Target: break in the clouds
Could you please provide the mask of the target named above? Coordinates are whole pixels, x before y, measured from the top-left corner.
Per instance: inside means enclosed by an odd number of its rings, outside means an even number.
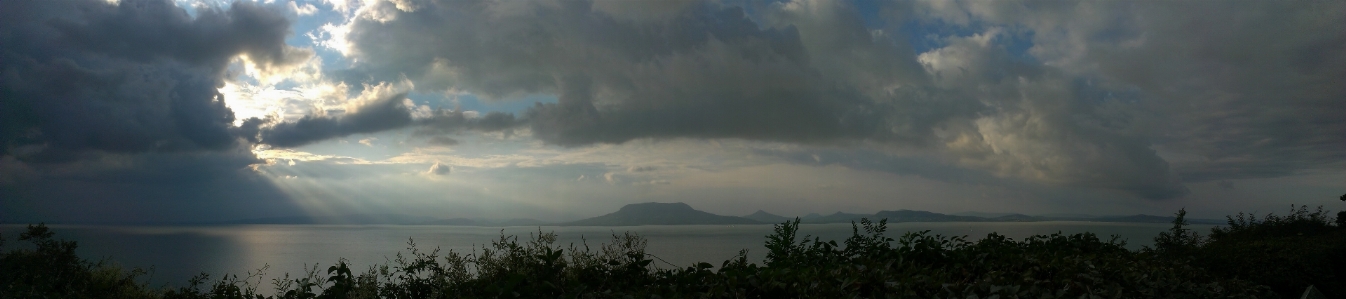
[[[0,2],[0,95],[1,184],[11,192],[28,191],[16,181],[40,182],[108,164],[135,170],[155,161],[141,156],[174,155],[219,162],[254,176],[294,178],[279,169],[312,167],[276,162],[274,149],[367,155],[364,164],[412,164],[403,169],[431,189],[478,172],[504,177],[532,166],[572,163],[609,169],[592,173],[567,173],[560,180],[574,184],[603,181],[611,188],[700,189],[678,183],[706,181],[672,175],[688,169],[764,168],[837,167],[853,172],[913,177],[958,186],[991,186],[1037,194],[1099,193],[1098,197],[1182,201],[1228,185],[1338,172],[1346,168],[1346,19],[1346,4],[1339,1],[1141,2],[1053,1],[495,1],[379,0],[357,1],[243,1],[218,7],[205,1],[187,9],[167,0]],[[616,161],[565,161],[566,154],[643,142],[747,142],[755,150],[728,151],[743,157],[691,158],[656,166]],[[460,163],[465,155],[510,160],[502,171]],[[267,96],[230,96],[250,90],[288,90],[286,103],[270,103]],[[180,171],[222,173],[217,167],[188,167]],[[713,145],[696,150],[727,151]]]

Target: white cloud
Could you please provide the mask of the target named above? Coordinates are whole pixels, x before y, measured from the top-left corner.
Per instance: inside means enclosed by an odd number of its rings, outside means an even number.
[[[447,165],[444,165],[436,161],[426,172],[426,174],[431,175],[448,175],[451,171],[451,167]]]
[[[313,15],[317,13],[317,7],[310,3],[305,3],[302,5],[300,5],[295,1],[288,2],[288,6],[292,11],[301,16],[306,16]]]

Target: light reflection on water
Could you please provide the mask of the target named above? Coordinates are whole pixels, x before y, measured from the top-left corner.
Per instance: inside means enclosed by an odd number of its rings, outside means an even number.
[[[419,249],[430,250],[434,248],[469,253],[499,238],[501,234],[517,236],[521,244],[540,231],[557,233],[560,247],[567,249],[571,243],[582,249],[585,241],[593,251],[610,241],[613,233],[634,232],[648,239],[648,252],[682,268],[702,261],[717,265],[734,256],[742,249],[749,249],[749,259],[759,261],[765,256],[764,237],[772,232],[772,225],[731,225],[600,227],[485,227],[374,225],[251,225],[229,226],[162,226],[156,227],[51,225],[57,237],[80,242],[79,255],[91,259],[106,257],[127,267],[155,268],[151,284],[178,286],[194,275],[205,271],[213,277],[226,273],[242,276],[265,265],[270,265],[262,285],[263,290],[269,292],[270,279],[289,273],[292,277],[301,275],[316,262],[323,270],[341,258],[348,259],[356,270],[390,262],[399,251],[406,252],[408,238],[414,239]],[[993,231],[1017,240],[1037,234],[1093,232],[1105,240],[1111,235],[1121,236],[1133,250],[1151,244],[1153,236],[1169,228],[1171,224],[1073,222],[1034,222],[1000,223],[951,222],[947,223],[896,223],[888,225],[888,236],[896,238],[904,232],[930,230],[932,234],[951,236],[967,235],[970,240],[980,239]],[[851,224],[801,224],[800,237],[811,235],[840,243],[851,234]],[[0,225],[0,231],[6,239],[4,250],[15,248],[19,242],[15,240],[24,225]],[[1212,225],[1191,225],[1192,229],[1205,234]]]

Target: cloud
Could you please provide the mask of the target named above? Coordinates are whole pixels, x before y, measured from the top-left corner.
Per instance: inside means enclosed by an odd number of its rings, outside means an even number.
[[[968,16],[963,25],[978,22],[992,26],[1016,27],[1032,33],[1028,55],[1067,74],[1083,76],[1096,86],[1105,87],[1106,95],[1132,109],[1127,129],[1149,140],[1162,155],[1175,158],[1169,163],[1182,181],[1193,182],[1286,176],[1317,169],[1343,169],[1346,159],[1346,121],[1335,108],[1346,94],[1346,52],[1340,51],[1346,44],[1346,4],[1336,1],[1212,3],[1206,2],[1147,3],[1143,6],[1117,2],[1052,2],[1048,5],[1030,1],[953,1],[920,3],[935,16]],[[1107,124],[1112,120],[1078,120]]]
[[[627,168],[627,172],[644,172],[653,171],[657,170],[657,167],[651,166],[631,166]]]
[[[296,212],[281,193],[247,167],[260,162],[248,149],[262,121],[254,119],[238,122],[218,89],[233,76],[229,68],[236,60],[258,71],[273,71],[302,65],[313,53],[284,44],[291,27],[283,6],[241,2],[222,8],[196,7],[194,15],[166,0],[125,0],[114,3],[100,0],[0,1],[0,84],[0,199],[0,218],[18,221],[152,221],[211,220],[224,214],[239,215],[250,206],[261,214]]]
[[[608,145],[650,142],[663,150],[675,142],[745,142],[767,147],[826,149],[772,154],[798,165],[828,165],[901,174],[958,184],[1111,190],[1146,199],[1184,197],[1189,183],[1289,176],[1318,170],[1337,171],[1346,167],[1346,121],[1336,109],[1346,94],[1346,26],[1346,5],[1339,1],[1133,4],[1124,2],[934,1],[883,4],[878,15],[847,2],[798,0],[736,5],[712,1],[679,1],[640,6],[620,1],[325,1],[347,19],[310,32],[315,44],[341,53],[326,65],[309,50],[286,45],[291,18],[315,7],[288,0],[271,5],[242,2],[223,8],[200,7],[194,17],[167,0],[126,0],[114,5],[100,0],[0,1],[0,130],[0,184],[19,195],[34,191],[17,187],[26,182],[71,186],[137,170],[93,171],[119,160],[136,169],[146,163],[191,164],[174,159],[221,159],[220,166],[202,162],[176,171],[232,172],[258,160],[242,148],[256,144],[284,149],[354,135],[405,128],[424,143],[492,153],[459,143],[461,134],[480,132],[531,137],[541,142],[522,145],[548,157],[481,156],[479,161],[444,160],[469,173],[479,164],[530,167],[600,153]],[[602,163],[602,171],[565,173],[565,178],[599,178],[623,186],[682,181],[653,176],[684,170],[676,162],[631,159]],[[558,98],[510,113],[439,109],[407,99],[436,93],[471,94],[492,104],[537,95],[554,95]],[[399,159],[421,159],[389,173],[404,175],[435,160],[405,152]],[[328,170],[299,163],[288,177],[315,177]],[[701,167],[731,169],[748,158],[735,157]],[[299,83],[294,93],[263,95],[264,89]],[[286,83],[274,80],[289,72],[306,76]],[[344,86],[365,86],[355,97]],[[132,180],[160,177],[130,174]]]
[[[58,164],[37,164],[28,169],[29,173],[16,184],[0,184],[0,219],[17,222],[108,223],[204,222],[234,220],[239,218],[289,216],[303,213],[287,195],[249,167],[260,162],[248,151],[218,151],[210,152],[141,153],[133,154],[99,153],[91,154],[76,162]],[[6,167],[4,159],[0,159],[0,172]]]
[[[401,84],[382,83],[374,86],[366,85],[360,97],[346,104],[347,108],[338,115],[327,115],[323,113],[311,114],[292,122],[278,122],[260,129],[260,142],[277,147],[295,147],[332,138],[343,137],[355,134],[377,132],[405,127],[414,122],[406,98],[407,94]]]
[[[310,3],[306,3],[302,5],[297,4],[294,0],[287,3],[290,10],[301,16],[308,15],[314,15],[317,11],[317,7]]]
[[[393,9],[394,2],[378,2],[368,9],[382,14],[358,16],[348,25],[353,58],[361,62],[348,74],[351,78],[408,76],[423,90],[459,89],[493,99],[533,93],[559,93],[560,102],[539,104],[526,113],[534,136],[552,144],[577,145],[624,142],[638,137],[719,137],[801,141],[846,138],[872,133],[874,120],[863,111],[869,106],[852,91],[837,87],[814,69],[795,28],[762,28],[737,7],[724,7],[708,3],[683,3],[666,7],[657,19],[632,18],[621,14],[630,11],[617,4],[580,2],[546,3],[485,2],[480,5],[449,1],[422,1],[415,10]],[[417,28],[445,28],[433,35],[417,33]],[[858,47],[885,42],[865,40]],[[417,44],[423,47],[392,47],[403,44]],[[545,18],[527,11],[546,11]],[[919,72],[915,63],[906,64]]]
[[[706,3],[671,6],[653,19],[627,18],[620,7],[582,2],[552,4],[487,2],[479,5],[448,1],[425,1],[412,10],[395,8],[393,3],[373,3],[368,11],[381,13],[359,16],[346,25],[357,64],[351,74],[378,77],[406,76],[426,90],[456,89],[496,98],[540,92],[558,94],[557,103],[538,103],[524,114],[534,137],[551,144],[570,146],[625,142],[641,138],[733,138],[813,144],[881,143],[940,152],[968,168],[1041,183],[1122,190],[1149,198],[1171,198],[1187,192],[1165,162],[1152,151],[1146,135],[1093,122],[1133,112],[1087,101],[1088,92],[1109,92],[1106,88],[1080,86],[1081,77],[1017,56],[1002,45],[1013,33],[993,27],[971,36],[945,38],[944,46],[922,54],[891,34],[865,28],[856,9],[846,4],[816,1],[793,1],[769,5],[754,19],[743,8]],[[428,37],[419,28],[446,28]],[[424,47],[392,47],[413,43]],[[448,120],[449,128],[462,127]]]
[[[461,141],[445,136],[434,136],[427,140],[428,143],[434,145],[449,146],[458,145]]]
[[[438,162],[432,164],[430,168],[426,172],[426,174],[431,175],[448,175],[451,171],[451,167],[447,165],[444,165]]]
[[[0,141],[5,144],[0,153],[12,154],[11,148],[41,144],[45,150],[19,159],[67,160],[84,151],[123,153],[167,151],[224,150],[239,146],[240,131],[233,126],[234,116],[216,89],[224,83],[227,63],[242,55],[261,68],[280,68],[301,62],[309,55],[284,43],[290,25],[277,8],[239,2],[226,9],[201,8],[193,18],[169,1],[129,0],[114,4],[93,0],[19,1],[0,2],[0,38],[6,46],[0,52],[0,91],[4,108],[0,115]]]
[[[437,135],[453,134],[466,131],[487,132],[504,132],[508,135],[512,133],[514,129],[526,124],[525,120],[518,119],[512,114],[497,112],[490,112],[483,116],[477,117],[462,110],[452,110],[438,109],[432,111],[429,116],[418,120],[416,134],[418,135],[442,137]]]

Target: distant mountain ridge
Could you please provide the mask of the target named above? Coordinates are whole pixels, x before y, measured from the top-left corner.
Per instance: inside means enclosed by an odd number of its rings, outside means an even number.
[[[761,224],[765,222],[734,216],[724,216],[696,210],[684,203],[651,203],[627,204],[616,212],[596,217],[558,224],[564,226],[628,226],[651,225],[683,225],[706,224]]]
[[[740,217],[766,223],[779,223],[793,219],[788,217],[782,216],[777,215],[766,212],[762,210],[758,210],[758,211],[752,214]]]

